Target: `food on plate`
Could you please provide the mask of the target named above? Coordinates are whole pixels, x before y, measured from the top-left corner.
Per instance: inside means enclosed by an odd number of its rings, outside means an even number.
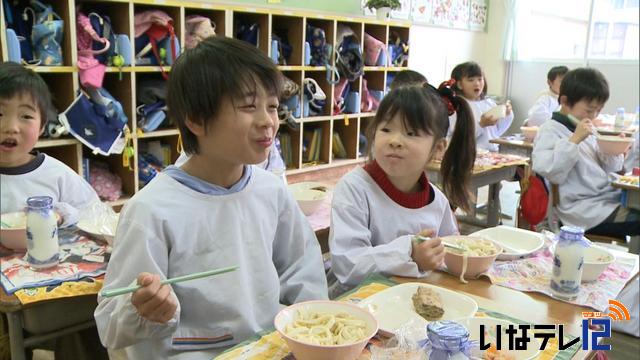
[[[436,291],[424,286],[420,286],[412,297],[414,308],[418,314],[427,320],[430,321],[441,319],[444,314],[444,310],[441,297]]]
[[[298,310],[297,316],[291,324],[286,325],[284,332],[291,338],[312,344],[319,345],[341,345],[354,343],[363,340],[366,336],[366,322],[346,313],[339,313],[335,314],[316,312],[307,312],[303,310]]]
[[[491,346],[484,352],[483,357],[484,360],[514,360],[517,358],[512,354],[510,354],[502,350],[497,350],[495,344],[491,344]]]

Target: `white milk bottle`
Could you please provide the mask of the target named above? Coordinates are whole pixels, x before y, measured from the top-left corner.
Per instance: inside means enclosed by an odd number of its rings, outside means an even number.
[[[48,196],[35,196],[27,199],[27,261],[33,269],[42,269],[56,266],[59,262],[59,255],[58,232],[57,220],[53,210],[53,199]]]
[[[553,261],[553,268],[550,286],[554,296],[562,299],[569,300],[575,299],[579,293],[583,268],[584,256],[584,249],[589,246],[584,237],[584,230],[577,227],[567,226],[563,226],[558,234]]]

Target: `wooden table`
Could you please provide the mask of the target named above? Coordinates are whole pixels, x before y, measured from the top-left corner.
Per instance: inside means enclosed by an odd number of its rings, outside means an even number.
[[[477,219],[475,207],[472,207],[472,213],[470,214],[457,216],[460,221],[484,227],[493,227],[498,225],[500,220],[500,200],[499,196],[500,188],[500,182],[503,180],[509,180],[513,178],[519,165],[521,164],[513,164],[491,169],[474,170],[471,177],[470,184],[473,193],[477,194],[478,189],[485,186],[489,186],[489,193],[487,207],[487,214],[486,223]],[[430,181],[435,183],[442,184],[442,177],[440,171],[440,164],[431,162],[427,167],[427,174]]]
[[[21,304],[16,295],[8,295],[0,286],[0,311],[7,316],[11,356],[11,360],[22,360],[26,359],[25,349],[49,340],[96,326],[93,313],[97,305],[97,295],[86,295],[54,299],[25,305]],[[30,335],[25,336],[24,330]]]
[[[629,208],[633,209],[640,210],[640,186],[636,186],[625,183],[615,181],[611,183],[612,187],[617,188],[622,190],[621,202],[623,206]]]
[[[507,137],[501,137],[489,141],[499,145],[499,151],[500,153],[516,155],[527,157],[531,160],[531,156],[533,148],[533,143],[525,140],[517,140],[513,138]]]
[[[457,277],[438,271],[433,271],[427,277],[419,279],[411,278],[395,277],[391,278],[399,283],[414,282],[422,282],[438,286],[468,295],[476,301],[480,307],[536,324],[565,324],[565,331],[574,336],[581,336],[582,311],[593,311],[593,309],[579,306],[560,301],[539,293],[527,293],[501,286],[491,284],[488,279],[470,280],[468,284],[461,283]],[[591,356],[589,351],[579,350],[573,359],[581,359]],[[637,260],[631,274],[636,274],[627,283],[632,283],[638,275],[639,262]],[[635,256],[618,251],[611,250],[618,256]]]

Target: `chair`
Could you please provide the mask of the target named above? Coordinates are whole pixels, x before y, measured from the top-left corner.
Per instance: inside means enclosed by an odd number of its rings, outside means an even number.
[[[547,213],[547,223],[550,229],[555,233],[559,232],[562,223],[557,214],[555,209],[559,202],[559,187],[557,184],[553,184],[545,180],[550,186],[550,193],[551,199]],[[610,236],[591,234],[587,232],[585,235],[590,241],[601,243],[606,246],[616,248],[623,248],[623,251],[628,251],[627,241],[626,237],[625,239]]]

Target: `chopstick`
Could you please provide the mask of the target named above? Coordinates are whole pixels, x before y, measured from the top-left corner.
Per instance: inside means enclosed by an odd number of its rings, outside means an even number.
[[[164,280],[161,281],[161,284],[172,284],[201,278],[225,273],[234,271],[238,269],[238,266],[232,266],[223,268],[195,273]],[[106,297],[112,297],[121,295],[133,292],[141,288],[141,285],[132,285],[132,286],[113,289],[109,290],[105,290],[101,292],[101,296]]]
[[[12,226],[2,221],[0,221],[0,226],[5,229],[11,229],[12,227]]]
[[[461,247],[457,245],[449,243],[442,241],[443,246],[446,247],[453,249],[460,250],[458,251],[463,251],[465,250]],[[414,235],[414,239],[418,244],[431,239],[430,237],[427,237],[419,235]]]
[[[567,117],[571,120],[573,124],[577,126],[580,122],[581,121],[574,116],[570,114],[568,114]],[[591,134],[597,138],[600,136],[600,135],[595,126],[594,124],[591,128],[592,130]]]

